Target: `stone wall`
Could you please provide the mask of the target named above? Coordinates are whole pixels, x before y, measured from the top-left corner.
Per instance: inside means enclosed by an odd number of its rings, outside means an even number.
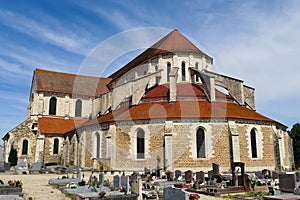
[[[242,124],[237,124],[237,128],[239,133],[240,149],[240,153],[241,157],[240,160],[245,163],[246,171],[259,171],[262,169],[267,169],[274,170],[276,166],[275,165],[274,142],[274,138],[275,136],[272,130],[272,127],[267,125],[244,124],[240,123]],[[258,134],[258,132],[260,132],[262,137],[260,141],[258,137],[256,142],[262,142],[261,143],[261,145],[257,145],[258,153],[262,152],[261,159],[259,154],[257,158],[252,158],[251,150],[250,135],[250,131],[254,128]]]
[[[63,148],[64,138],[62,137],[51,135],[45,135],[44,142],[44,162],[45,164],[50,163],[54,163],[61,164],[61,163],[63,160]],[[54,140],[54,139],[58,138],[59,142],[58,154],[53,154]]]
[[[37,132],[32,132],[32,125],[35,121],[35,119],[31,118],[29,118],[23,122],[9,132],[7,133],[10,135],[11,139],[5,141],[6,145],[5,152],[5,161],[8,161],[8,158],[10,150],[12,145],[17,150],[18,158],[18,162],[28,161],[26,162],[31,163],[35,161],[36,141],[37,136]],[[28,151],[27,155],[22,155],[22,148],[24,139],[28,141]]]

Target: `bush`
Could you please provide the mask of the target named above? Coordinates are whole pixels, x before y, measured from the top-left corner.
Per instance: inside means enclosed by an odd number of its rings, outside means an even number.
[[[10,166],[16,166],[17,164],[17,159],[18,161],[17,154],[17,150],[13,148],[11,148],[8,159],[9,163],[10,161]]]

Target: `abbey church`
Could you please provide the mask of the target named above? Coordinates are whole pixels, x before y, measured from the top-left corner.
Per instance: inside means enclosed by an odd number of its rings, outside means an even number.
[[[145,167],[150,168],[160,168],[171,171],[180,170],[207,171],[211,169],[212,163],[218,163],[221,171],[230,171],[231,162],[245,162],[246,171],[259,171],[263,169],[277,170],[293,168],[293,160],[292,140],[287,133],[286,126],[257,112],[255,107],[254,88],[248,86],[241,80],[220,74],[213,71],[213,59],[198,48],[177,30],[175,29],[117,71],[107,77],[96,77],[50,71],[38,68],[34,70],[29,100],[27,119],[11,130],[3,137],[5,156],[7,162],[11,148],[17,149],[18,162],[26,161],[29,165],[36,162],[41,162],[45,165],[55,164],[70,165],[120,171],[143,171]]]

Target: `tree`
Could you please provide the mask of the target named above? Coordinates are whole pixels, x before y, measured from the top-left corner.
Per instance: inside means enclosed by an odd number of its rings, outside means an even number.
[[[289,131],[288,132],[290,136],[293,140],[293,146],[294,156],[294,160],[296,168],[298,168],[300,163],[300,125],[299,123],[295,123],[297,124],[294,124],[291,130]]]
[[[10,162],[10,166],[16,166],[17,164],[17,150],[12,147],[9,154],[8,161]]]

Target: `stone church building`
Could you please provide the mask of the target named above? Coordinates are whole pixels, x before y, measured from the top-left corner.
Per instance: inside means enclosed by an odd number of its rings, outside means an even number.
[[[101,168],[113,170],[143,171],[145,167],[150,168],[161,168],[172,171],[181,170],[207,171],[211,169],[212,163],[218,163],[222,171],[230,171],[230,162],[245,162],[246,171],[256,171],[264,169],[277,170],[292,168],[293,162],[292,140],[287,133],[286,126],[255,111],[254,88],[248,86],[241,80],[220,74],[212,71],[213,59],[198,48],[193,44],[176,29],[168,34],[134,59],[107,78],[78,75],[51,71],[40,69],[35,69],[32,80],[27,119],[7,133],[3,138],[5,154],[4,158],[7,162],[11,147],[16,149],[19,162],[26,161],[30,164],[37,162],[41,162],[46,165],[54,164],[75,165],[82,167]]]

